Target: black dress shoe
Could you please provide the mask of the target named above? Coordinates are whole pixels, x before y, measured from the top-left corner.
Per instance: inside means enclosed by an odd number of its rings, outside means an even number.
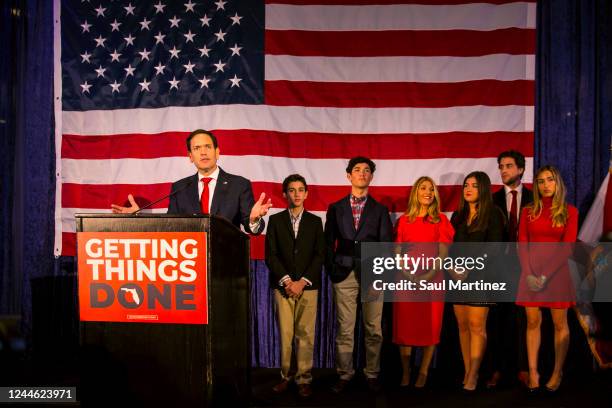
[[[378,382],[378,378],[367,378],[367,382],[368,388],[371,392],[377,393],[381,391],[381,386],[379,380]]]
[[[310,384],[298,384],[298,395],[303,398],[309,398],[312,394],[312,389]]]
[[[541,391],[541,387],[539,386],[535,387],[531,387],[527,386],[526,389],[529,395],[534,396],[538,395]]]
[[[477,392],[477,388],[471,389],[462,388],[461,390],[462,394],[466,395],[470,395],[471,396],[476,394]]]
[[[346,388],[348,386],[349,382],[348,380],[340,379],[331,387],[331,390],[335,393],[339,394],[343,392]]]
[[[272,388],[273,392],[277,393],[281,393],[286,392],[289,386],[289,380],[283,379],[285,380],[283,380],[277,384]]]

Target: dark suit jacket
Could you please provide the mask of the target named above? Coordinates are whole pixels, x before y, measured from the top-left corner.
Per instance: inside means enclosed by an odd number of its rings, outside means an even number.
[[[255,202],[250,181],[243,177],[227,173],[221,169],[220,170],[214,193],[210,213],[214,215],[222,216],[239,228],[242,223],[247,233],[260,234],[265,226],[265,222],[261,219],[258,231],[251,231],[249,227],[250,212]],[[167,214],[201,214],[200,203],[200,198],[198,194],[198,173],[173,183],[171,193],[177,192],[171,196]]]
[[[379,203],[372,197],[368,196],[360,221],[359,226],[355,229],[349,195],[330,205],[327,212],[325,229],[326,247],[326,253],[325,268],[332,282],[336,283],[344,280],[354,269],[359,280],[360,276],[361,256],[360,249],[360,242],[393,242],[393,229],[388,210],[385,206]]]
[[[305,290],[319,289],[321,279],[321,270],[325,255],[325,241],[321,218],[304,210],[299,226],[297,238],[295,238],[288,210],[270,216],[265,243],[265,260],[270,272],[270,288],[279,288],[278,282],[286,275],[290,276],[295,282],[303,277],[311,282],[313,286],[306,286]]]
[[[503,187],[493,194],[493,201],[496,206],[500,208],[505,218],[503,219],[508,220],[509,215],[506,202],[505,191],[504,187]],[[533,192],[524,185],[523,186],[520,205],[518,209],[517,208],[520,217],[521,209],[533,202]],[[508,241],[508,223],[506,222],[504,233],[504,241]]]

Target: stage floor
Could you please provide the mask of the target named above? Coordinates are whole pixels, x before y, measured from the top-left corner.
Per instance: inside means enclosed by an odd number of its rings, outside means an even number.
[[[610,388],[612,384],[612,372],[602,372],[584,376],[580,379],[566,379],[557,394],[551,395],[544,394],[531,396],[520,385],[505,386],[496,390],[479,390],[473,395],[464,395],[457,386],[440,381],[438,373],[432,370],[430,381],[423,391],[412,388],[405,390],[401,389],[395,384],[383,383],[383,391],[376,396],[369,392],[362,378],[355,379],[344,393],[338,395],[329,390],[336,378],[333,370],[327,369],[313,370],[313,396],[307,400],[299,399],[295,387],[282,394],[275,394],[271,389],[279,379],[279,369],[252,369],[253,396],[251,406],[256,407],[466,407],[576,407],[581,408],[610,406]]]
[[[400,390],[395,375],[383,381],[383,391],[376,395],[370,393],[361,377],[354,380],[343,394],[338,395],[329,390],[336,377],[333,369],[313,369],[313,396],[307,400],[299,399],[294,386],[282,394],[275,394],[271,389],[279,379],[279,368],[254,368],[251,373],[252,393],[250,407],[428,407],[561,407],[594,408],[610,406],[610,388],[612,384],[612,370],[590,373],[568,373],[559,392],[554,395],[544,394],[531,396],[520,386],[516,384],[504,386],[494,391],[480,390],[475,395],[464,395],[458,386],[447,373],[441,373],[432,368],[427,387],[420,392],[414,389]],[[20,360],[3,361],[2,369],[0,373],[0,385],[34,385],[76,386],[79,395],[80,379],[75,366],[48,364],[34,366],[26,361]],[[94,394],[98,392],[112,399],[112,389],[92,389]],[[76,407],[88,404],[58,404],[53,406]],[[43,406],[39,404],[20,404],[20,406]],[[119,397],[117,404],[122,405]],[[94,401],[99,399],[93,396]]]

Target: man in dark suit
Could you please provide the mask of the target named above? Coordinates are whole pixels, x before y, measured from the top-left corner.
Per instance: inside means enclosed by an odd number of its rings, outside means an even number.
[[[217,166],[220,153],[216,137],[209,131],[199,129],[190,133],[186,140],[188,156],[197,169],[197,173],[173,183],[168,210],[168,214],[210,214],[222,216],[238,227],[242,224],[246,231],[253,234],[261,234],[266,224],[262,219],[267,213],[272,204],[270,199],[264,204],[265,193],[261,194],[259,200],[255,203],[250,182],[245,178],[227,173]],[[114,213],[132,213],[140,209],[131,194],[127,196],[131,207],[124,207],[116,205],[111,206]]]
[[[503,152],[498,156],[497,160],[501,178],[504,186],[493,195],[494,204],[500,208],[506,217],[507,221],[506,238],[508,242],[516,242],[518,234],[518,226],[521,209],[533,202],[533,192],[523,185],[521,181],[525,170],[525,158],[520,152],[511,150]]]
[[[523,312],[513,303],[514,299],[506,299],[506,302],[500,302],[497,307],[493,309],[488,323],[491,335],[489,352],[493,369],[493,374],[487,382],[487,388],[495,388],[502,376],[502,372],[511,371],[510,367],[517,364],[517,354],[518,352],[519,378],[524,383],[527,379],[527,365],[525,345],[525,324]],[[499,172],[504,186],[492,195],[494,204],[500,208],[506,217],[506,227],[504,233],[505,242],[516,242],[517,240],[521,209],[533,202],[533,192],[526,187],[521,182],[525,169],[525,156],[517,151],[511,150],[500,153],[497,159]],[[506,267],[502,272],[510,292],[515,295],[520,275],[520,269],[514,248],[509,246],[507,255],[511,260],[503,263]]]
[[[274,386],[273,390],[278,393],[286,391],[295,371],[295,382],[298,387],[298,394],[302,397],[309,397],[312,393],[311,387],[318,290],[320,286],[321,270],[325,255],[325,241],[321,218],[305,210],[304,203],[308,195],[308,189],[305,179],[296,173],[287,177],[283,182],[283,196],[287,199],[288,209],[270,217],[266,237],[265,251],[266,255],[266,263],[270,271],[270,287],[274,289],[274,295],[281,340],[281,382]],[[297,367],[291,366],[295,343],[295,360]]]
[[[339,378],[332,390],[338,393],[343,391],[355,373],[353,366],[354,334],[357,306],[359,300],[360,284],[361,242],[392,242],[392,225],[387,208],[368,195],[368,189],[375,171],[375,165],[370,159],[363,157],[355,157],[350,160],[346,169],[347,177],[352,187],[349,195],[330,205],[327,212],[325,229],[326,245],[326,255],[325,268],[333,284],[337,321],[336,348],[336,367]],[[380,354],[382,342],[382,334],[381,323],[383,303],[379,300],[362,302],[362,310],[365,333],[366,367],[364,371],[370,390],[376,392],[380,390],[378,379],[380,368]]]

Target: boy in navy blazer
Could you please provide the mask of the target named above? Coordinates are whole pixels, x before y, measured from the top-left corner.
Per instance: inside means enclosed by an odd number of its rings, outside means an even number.
[[[391,242],[393,238],[392,226],[388,210],[367,193],[375,171],[375,163],[364,157],[355,157],[350,160],[346,169],[347,177],[351,184],[351,194],[330,205],[327,212],[325,229],[326,245],[326,253],[325,268],[333,284],[337,321],[336,348],[336,367],[339,378],[332,390],[338,394],[345,389],[355,372],[353,366],[354,334],[357,306],[360,290],[360,265],[361,261],[360,248],[362,242]],[[378,379],[380,368],[380,353],[382,342],[381,322],[383,305],[381,301],[362,302],[362,310],[365,332],[366,365],[364,372],[370,390],[376,392],[380,390]]]

